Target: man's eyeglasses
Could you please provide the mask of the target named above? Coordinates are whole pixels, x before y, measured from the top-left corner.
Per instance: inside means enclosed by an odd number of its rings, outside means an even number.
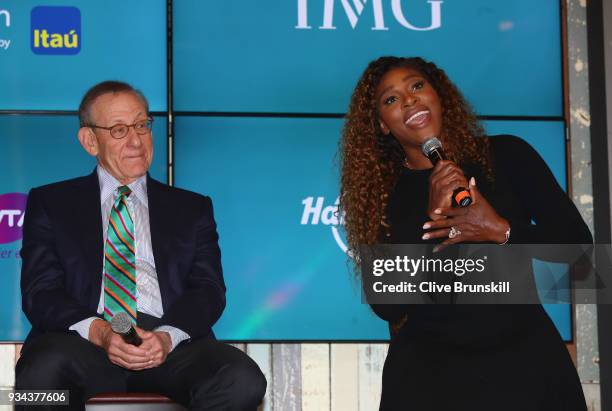
[[[136,133],[141,135],[149,133],[151,131],[153,122],[153,118],[150,117],[145,120],[138,121],[133,124],[129,125],[121,124],[117,124],[111,127],[107,127],[95,125],[87,125],[86,127],[108,130],[113,138],[117,139],[121,139],[127,136],[129,129],[133,127]]]

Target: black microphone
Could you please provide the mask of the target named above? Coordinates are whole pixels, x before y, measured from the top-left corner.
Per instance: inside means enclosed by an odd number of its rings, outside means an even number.
[[[438,161],[446,159],[443,152],[441,143],[439,139],[433,136],[422,144],[422,153],[430,160],[434,167]],[[451,198],[452,207],[467,207],[472,203],[472,199],[468,190],[462,186],[453,191]]]
[[[137,346],[141,345],[142,340],[137,333],[133,326],[129,316],[124,312],[120,312],[113,317],[110,322],[112,330],[116,333],[120,335],[126,343],[131,344]]]

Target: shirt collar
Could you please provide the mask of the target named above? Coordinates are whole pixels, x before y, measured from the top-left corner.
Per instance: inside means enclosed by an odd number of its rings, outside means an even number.
[[[107,201],[109,197],[114,195],[118,187],[122,186],[122,184],[98,163],[97,169],[97,173],[100,186],[101,203]],[[134,195],[144,206],[148,208],[148,202],[146,182],[146,174],[127,185],[133,193],[130,196]]]

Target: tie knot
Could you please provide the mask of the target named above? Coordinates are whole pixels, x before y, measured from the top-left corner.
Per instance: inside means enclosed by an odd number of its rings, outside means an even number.
[[[118,192],[119,196],[122,196],[129,197],[132,191],[131,190],[128,186],[121,186],[119,187],[118,188]]]

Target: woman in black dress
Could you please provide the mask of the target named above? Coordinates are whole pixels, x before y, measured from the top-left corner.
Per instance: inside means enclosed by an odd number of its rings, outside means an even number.
[[[560,187],[539,155],[524,140],[511,136],[487,137],[465,100],[440,68],[420,58],[382,57],[369,65],[361,77],[353,94],[343,133],[341,148],[342,169],[340,206],[345,215],[347,237],[351,251],[358,261],[360,244],[395,243],[401,244],[436,243],[510,243],[587,244],[593,239],[574,205]],[[383,371],[381,410],[455,410],[586,411],[585,400],[575,368],[558,332],[540,304],[522,305],[371,305],[378,316],[396,326]],[[448,161],[439,161],[435,166],[422,154],[421,145],[434,135],[441,140]],[[468,188],[474,202],[468,207],[458,209],[451,206],[451,195],[458,186]]]

